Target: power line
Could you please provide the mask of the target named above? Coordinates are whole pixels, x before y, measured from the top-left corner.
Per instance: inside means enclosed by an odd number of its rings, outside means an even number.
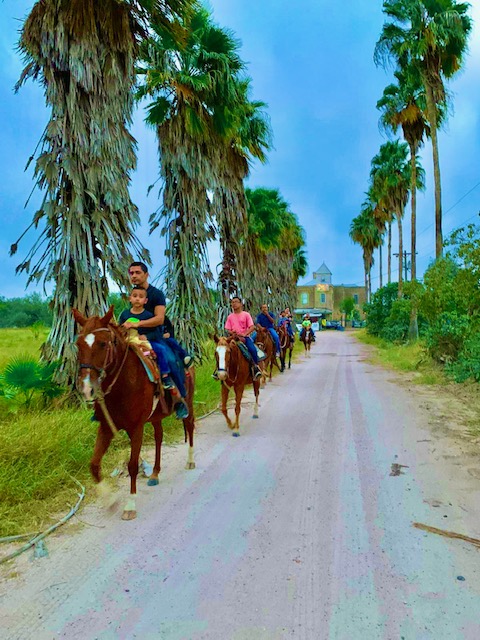
[[[446,211],[445,211],[443,215],[447,214],[451,211],[464,199],[473,191],[479,186],[480,186],[480,181],[479,181],[455,203]],[[435,225],[433,224],[435,223],[431,223],[416,236],[418,237],[428,230]],[[477,215],[476,213],[475,215],[468,219],[467,221],[471,219]],[[459,224],[463,224],[465,223],[461,223]]]

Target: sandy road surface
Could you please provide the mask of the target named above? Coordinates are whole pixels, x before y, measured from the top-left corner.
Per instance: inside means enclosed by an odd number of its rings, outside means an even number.
[[[260,420],[251,420],[251,406],[245,405],[240,438],[233,439],[218,415],[199,424],[195,471],[183,471],[187,450],[182,446],[166,453],[160,487],[150,488],[141,481],[137,521],[127,523],[92,506],[80,516],[95,525],[48,541],[50,557],[32,562],[24,556],[16,564],[21,577],[0,583],[1,638],[69,639],[268,640],[295,638],[310,640],[480,640],[480,551],[466,543],[413,529],[413,521],[480,537],[478,483],[454,457],[455,444],[432,435],[426,413],[408,390],[389,379],[393,376],[365,361],[366,349],[346,333],[326,332],[319,336],[311,356],[274,381],[261,396]],[[402,476],[390,476],[392,463],[407,465]]]

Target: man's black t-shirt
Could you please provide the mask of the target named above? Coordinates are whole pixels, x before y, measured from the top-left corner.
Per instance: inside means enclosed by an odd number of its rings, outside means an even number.
[[[155,306],[165,306],[166,302],[164,294],[162,291],[151,285],[149,285],[146,291],[147,297],[147,301],[145,305],[145,309],[155,316]]]
[[[146,320],[152,318],[153,314],[145,309],[140,314],[136,314],[132,313],[130,309],[127,309],[122,312],[119,318],[119,323],[120,325],[124,323],[130,319],[142,320]],[[152,341],[157,341],[161,340],[161,331],[159,327],[138,327],[138,333],[146,336],[147,340]]]

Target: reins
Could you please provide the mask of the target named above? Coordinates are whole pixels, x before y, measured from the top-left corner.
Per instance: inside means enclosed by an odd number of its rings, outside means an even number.
[[[86,363],[80,363],[80,369],[94,369],[99,375],[100,388],[95,393],[95,399],[100,406],[104,414],[106,420],[114,436],[118,434],[118,430],[109,412],[105,402],[105,397],[109,394],[116,383],[124,367],[129,351],[129,346],[125,342],[125,352],[121,362],[116,372],[113,380],[104,392],[101,386],[108,368],[113,361],[113,354],[116,344],[115,342],[109,342],[106,360],[102,368]],[[118,337],[112,327],[102,327],[92,331],[92,333],[100,331],[107,331],[116,338]]]

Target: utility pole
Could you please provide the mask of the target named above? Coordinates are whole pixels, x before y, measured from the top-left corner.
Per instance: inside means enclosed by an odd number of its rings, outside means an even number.
[[[411,253],[404,250],[403,253],[403,259],[404,277],[404,281],[407,282],[408,280],[408,271],[411,270],[411,263],[407,263],[407,256],[411,256]],[[394,256],[397,257],[399,256],[399,253],[395,253]]]

